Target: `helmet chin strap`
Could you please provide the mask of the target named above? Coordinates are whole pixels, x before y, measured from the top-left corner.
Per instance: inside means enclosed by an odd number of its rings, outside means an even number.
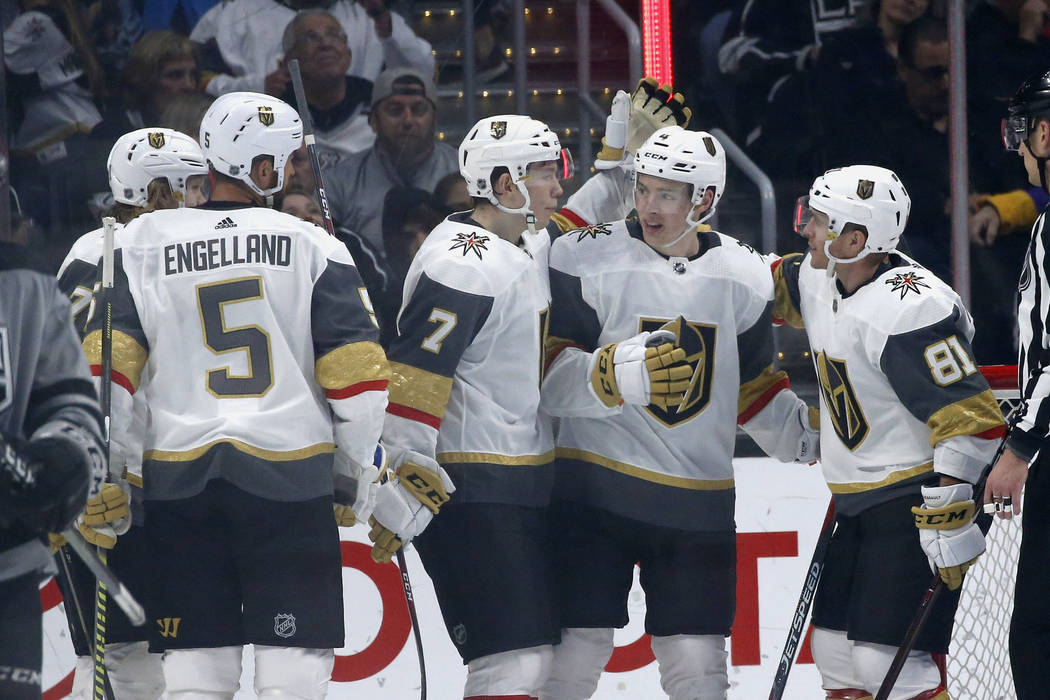
[[[670,242],[665,244],[659,244],[656,246],[662,249],[667,249],[673,247],[690,234],[694,232],[698,226],[712,216],[714,212],[714,207],[709,207],[698,220],[693,218],[695,204],[685,219],[686,224],[686,228],[677,238]]]
[[[516,208],[510,208],[501,204],[493,191],[489,196],[489,201],[499,210],[512,215],[524,215],[529,233],[533,235],[537,235],[535,216],[531,209],[531,198],[527,188],[519,181],[514,183],[525,199],[523,206]]]

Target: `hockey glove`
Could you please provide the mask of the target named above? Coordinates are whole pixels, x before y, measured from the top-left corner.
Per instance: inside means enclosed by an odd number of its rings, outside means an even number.
[[[0,526],[7,527],[16,526],[38,535],[64,530],[81,510],[87,497],[90,479],[90,470],[80,449],[66,439],[49,437],[26,441],[0,436]]]
[[[377,562],[388,562],[402,544],[409,541],[424,530],[455,489],[447,473],[433,460],[421,454],[405,450],[396,459],[400,464],[395,475],[385,472],[388,478],[377,487],[375,507],[369,521],[371,528],[369,539],[373,542],[372,557]]]
[[[364,467],[358,466],[342,452],[337,451],[335,457],[334,498],[334,514],[337,525],[341,527],[351,527],[359,521],[368,520],[375,502],[376,484],[380,471],[377,466],[371,465]],[[378,465],[381,455],[385,455],[381,447],[377,447],[375,459]]]
[[[802,403],[798,408],[798,419],[802,427],[802,431],[799,438],[796,456],[794,462],[802,464],[812,464],[820,459],[820,416],[819,409]]]
[[[85,510],[76,520],[76,528],[88,543],[110,550],[116,545],[117,536],[127,532],[131,524],[129,489],[125,481],[120,483],[106,483],[98,495],[88,500]]]
[[[618,91],[614,97],[609,117],[606,122],[606,133],[602,140],[603,146],[598,155],[595,164],[596,169],[608,169],[622,164],[629,155],[634,153],[658,129],[672,125],[687,126],[691,117],[691,110],[684,106],[684,96],[674,92],[670,85],[658,85],[654,78],[643,78],[629,97],[625,91]]]
[[[932,569],[937,572],[951,591],[960,587],[964,573],[985,550],[984,536],[974,521],[977,509],[972,496],[972,485],[963,483],[936,487],[921,487],[925,505],[911,509],[919,529],[920,543],[930,562]]]
[[[689,385],[693,370],[685,360],[685,350],[674,345],[676,338],[672,332],[661,330],[653,333],[644,332],[624,341],[603,346],[593,353],[594,363],[590,376],[592,389],[600,402],[610,408],[626,403],[638,405],[656,405],[664,408],[681,404]]]

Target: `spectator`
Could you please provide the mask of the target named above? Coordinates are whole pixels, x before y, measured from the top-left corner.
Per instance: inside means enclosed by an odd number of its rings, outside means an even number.
[[[323,228],[324,224],[320,207],[310,192],[290,183],[288,188],[282,193],[279,210]]]
[[[351,153],[369,148],[374,142],[375,134],[368,125],[367,113],[372,90],[372,82],[364,78],[347,74],[352,58],[346,35],[336,18],[325,10],[315,8],[300,11],[285,29],[282,42],[286,62],[295,59],[299,60],[305,94],[318,143],[340,152]],[[289,84],[281,97],[287,102],[295,103],[293,87]]]
[[[170,31],[154,31],[146,34],[131,48],[121,76],[122,101],[107,114],[106,131],[122,134],[135,129],[158,125],[164,110],[172,100],[179,96],[199,92],[200,76],[196,48],[186,37]]]
[[[766,110],[767,97],[777,82],[812,65],[819,54],[821,44],[830,34],[858,24],[861,18],[859,11],[864,2],[852,0],[831,7],[824,3],[813,3],[808,0],[746,0],[739,3],[730,19],[718,57],[720,72],[733,76],[737,86],[736,95],[739,134],[746,135],[759,123]]]
[[[370,123],[377,136],[373,148],[350,156],[332,165],[324,174],[334,221],[361,235],[379,250],[383,250],[382,229],[383,198],[388,190],[397,185],[410,186],[432,191],[441,178],[458,169],[456,152],[453,147],[435,140],[436,105],[435,88],[431,81],[413,69],[404,68],[385,71],[377,80],[372,94]]]
[[[173,96],[162,112],[158,121],[159,126],[176,130],[186,134],[197,140],[199,136],[199,128],[201,120],[214,99],[210,96],[202,92],[193,92]]]
[[[88,134],[100,124],[102,117],[93,99],[87,71],[93,60],[74,48],[73,40],[62,31],[71,25],[68,17],[45,5],[20,13],[4,31],[4,57],[9,83],[9,120],[12,185],[18,194],[23,211],[45,229],[52,244],[64,254],[72,235],[78,235],[91,223],[91,213],[86,203],[92,194],[107,188],[104,167],[109,145],[90,138]]]
[[[283,94],[290,79],[286,68],[279,64],[281,33],[299,9],[315,4],[306,0],[288,0],[283,4],[273,0],[229,0],[216,5],[200,19],[190,36],[193,41],[204,46],[205,66],[214,73],[208,73],[206,90],[213,95],[239,90],[252,90],[277,95]],[[403,18],[387,9],[383,0],[335,0],[326,9],[338,20],[347,36],[347,42],[354,60],[348,73],[374,82],[384,66],[388,68],[411,66],[429,77],[434,74],[435,64],[430,43],[415,35]]]
[[[434,189],[434,201],[445,209],[446,213],[469,210],[473,205],[464,180],[458,172],[453,172],[440,179]],[[386,228],[384,224],[384,233]]]

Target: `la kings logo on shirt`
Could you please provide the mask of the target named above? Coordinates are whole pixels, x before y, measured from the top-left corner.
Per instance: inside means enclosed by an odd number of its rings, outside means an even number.
[[[666,319],[641,318],[640,331],[655,331],[662,328],[673,331],[678,339],[678,345],[687,351],[686,360],[693,369],[690,385],[685,396],[685,402],[679,407],[664,408],[649,404],[645,410],[666,426],[673,426],[686,422],[701,413],[710,404],[713,377],[717,326],[687,321],[680,317],[671,323]]]
[[[13,390],[11,375],[11,364],[9,346],[9,336],[7,326],[0,326],[0,411],[4,411],[11,405]]]

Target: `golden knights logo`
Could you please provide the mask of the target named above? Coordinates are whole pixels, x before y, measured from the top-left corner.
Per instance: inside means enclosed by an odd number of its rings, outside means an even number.
[[[851,451],[855,451],[865,439],[870,428],[848,376],[848,372],[845,361],[827,357],[823,351],[817,353],[815,360],[820,389],[826,405],[831,413],[832,423],[836,434],[844,445]]]
[[[682,406],[665,408],[652,405],[646,406],[646,410],[655,418],[665,425],[671,427],[686,422],[702,412],[710,404],[714,367],[717,326],[686,321],[682,316],[670,322],[665,319],[654,319],[642,318],[640,322],[640,331],[655,331],[662,328],[674,332],[678,340],[678,345],[686,350],[686,360],[693,369],[693,374]]]
[[[577,242],[581,242],[584,238],[589,237],[593,239],[597,239],[598,235],[611,235],[611,224],[597,224],[599,225],[589,226],[582,228],[577,231]]]
[[[873,181],[865,179],[859,179],[856,192],[860,199],[864,200],[872,197],[875,183]]]
[[[460,233],[456,234],[453,244],[449,250],[453,251],[461,248],[464,258],[469,251],[475,253],[479,260],[482,259],[482,252],[487,250],[487,244],[489,237],[473,232],[468,233]]]
[[[921,294],[921,288],[925,288],[930,289],[929,285],[922,281],[925,278],[912,271],[909,272],[896,274],[892,279],[885,280],[885,284],[892,286],[892,292],[900,292],[900,298],[903,299],[907,293],[913,292],[917,295]]]
[[[165,144],[165,137],[163,132],[150,132],[148,135],[148,141],[149,145],[156,149],[162,148]]]
[[[712,157],[716,156],[716,148],[712,137],[708,136],[703,137],[703,142],[708,153]]]
[[[268,127],[274,125],[275,118],[271,107],[267,106],[258,106],[258,119],[263,125]]]
[[[504,137],[507,132],[508,122],[501,120],[491,122],[489,131],[492,138],[498,140]]]

